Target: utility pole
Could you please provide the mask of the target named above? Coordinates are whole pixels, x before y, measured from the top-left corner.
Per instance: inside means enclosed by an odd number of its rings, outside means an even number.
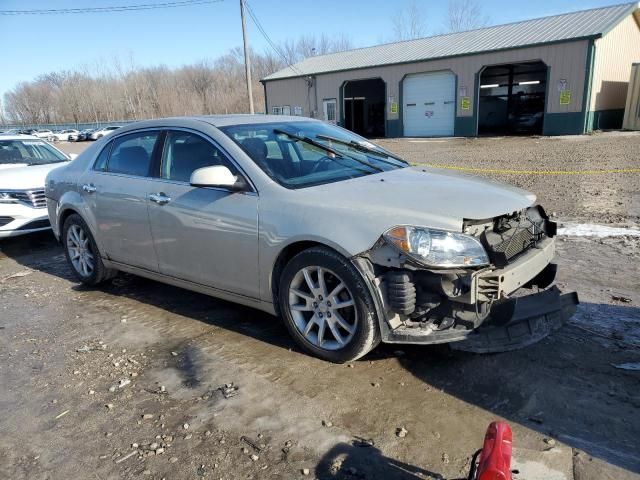
[[[243,39],[244,49],[245,71],[247,87],[247,92],[249,100],[250,113],[254,115],[254,106],[252,92],[250,59],[249,54],[247,38],[245,17],[244,12],[244,0],[240,0],[240,9],[242,25]]]

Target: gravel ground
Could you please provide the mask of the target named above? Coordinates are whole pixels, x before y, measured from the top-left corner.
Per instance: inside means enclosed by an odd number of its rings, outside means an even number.
[[[66,264],[60,245],[47,233],[0,242],[0,384],[0,478],[23,479],[111,478],[320,479],[454,479],[466,476],[471,456],[480,445],[487,424],[501,418],[513,426],[519,480],[552,479],[640,479],[640,372],[619,367],[640,362],[640,278],[637,260],[640,237],[564,237],[558,242],[559,288],[579,291],[582,304],[572,321],[540,343],[520,351],[493,355],[473,355],[437,347],[381,346],[363,360],[342,366],[322,362],[298,352],[278,320],[253,310],[130,275],[122,275],[97,290],[78,286]],[[575,158],[561,162],[562,168],[630,168],[640,147],[640,136],[597,135],[575,139],[493,139],[430,141],[386,140],[379,143],[416,161],[477,168],[558,169],[552,158]],[[571,197],[578,190],[578,176],[509,175],[497,177],[529,188],[565,222],[617,223],[632,226],[639,221],[631,209],[640,174],[579,176],[597,192],[619,192],[614,199],[606,195]],[[598,164],[596,152],[608,152],[614,159]],[[62,144],[62,149],[80,148],[87,144]],[[592,163],[576,160],[591,152]],[[399,428],[408,430],[404,437],[396,435]],[[522,159],[514,166],[512,154]]]
[[[550,212],[556,212],[560,218],[599,223],[636,224],[640,221],[640,132],[609,132],[583,136],[559,137],[505,137],[440,139],[386,139],[376,142],[411,162],[467,169],[472,173],[515,185],[537,194],[539,201]],[[620,173],[610,173],[611,170],[627,171]],[[519,174],[512,171],[524,171],[528,173]],[[496,170],[508,170],[502,174]]]

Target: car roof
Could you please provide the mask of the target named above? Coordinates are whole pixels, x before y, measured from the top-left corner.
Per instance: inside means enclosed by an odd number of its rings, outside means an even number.
[[[192,123],[194,128],[200,123],[207,123],[216,127],[222,127],[236,125],[259,124],[290,122],[302,122],[306,121],[319,122],[319,120],[306,117],[296,116],[277,115],[249,114],[235,114],[231,115],[211,115],[193,116],[169,117],[130,123],[122,127],[124,132],[141,128],[168,127],[174,122],[186,123]]]
[[[0,134],[0,139],[3,140],[33,140],[44,141],[40,138],[32,135],[16,134],[4,135],[6,134]]]

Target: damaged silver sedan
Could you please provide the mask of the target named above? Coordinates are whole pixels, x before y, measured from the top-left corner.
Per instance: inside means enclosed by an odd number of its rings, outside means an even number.
[[[416,167],[347,130],[307,118],[275,116],[214,116],[152,120],[131,124],[94,143],[74,161],[48,174],[46,192],[51,226],[64,247],[70,267],[81,282],[94,286],[124,271],[281,315],[294,340],[307,352],[333,362],[349,362],[366,354],[380,342],[425,344],[450,343],[452,347],[477,352],[505,351],[538,341],[559,326],[575,311],[576,294],[562,294],[552,284],[557,270],[553,262],[556,225],[536,203],[534,194],[471,176],[425,167]]]

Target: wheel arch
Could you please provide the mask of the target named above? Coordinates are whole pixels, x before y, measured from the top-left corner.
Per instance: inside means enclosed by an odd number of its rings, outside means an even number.
[[[297,240],[290,243],[283,247],[278,254],[271,270],[270,279],[270,290],[275,311],[277,315],[280,315],[279,301],[278,300],[280,278],[285,266],[294,256],[303,251],[313,247],[321,247],[329,249],[349,259],[350,255],[343,249],[336,245],[332,245],[331,243],[316,239],[305,239],[303,240]]]

